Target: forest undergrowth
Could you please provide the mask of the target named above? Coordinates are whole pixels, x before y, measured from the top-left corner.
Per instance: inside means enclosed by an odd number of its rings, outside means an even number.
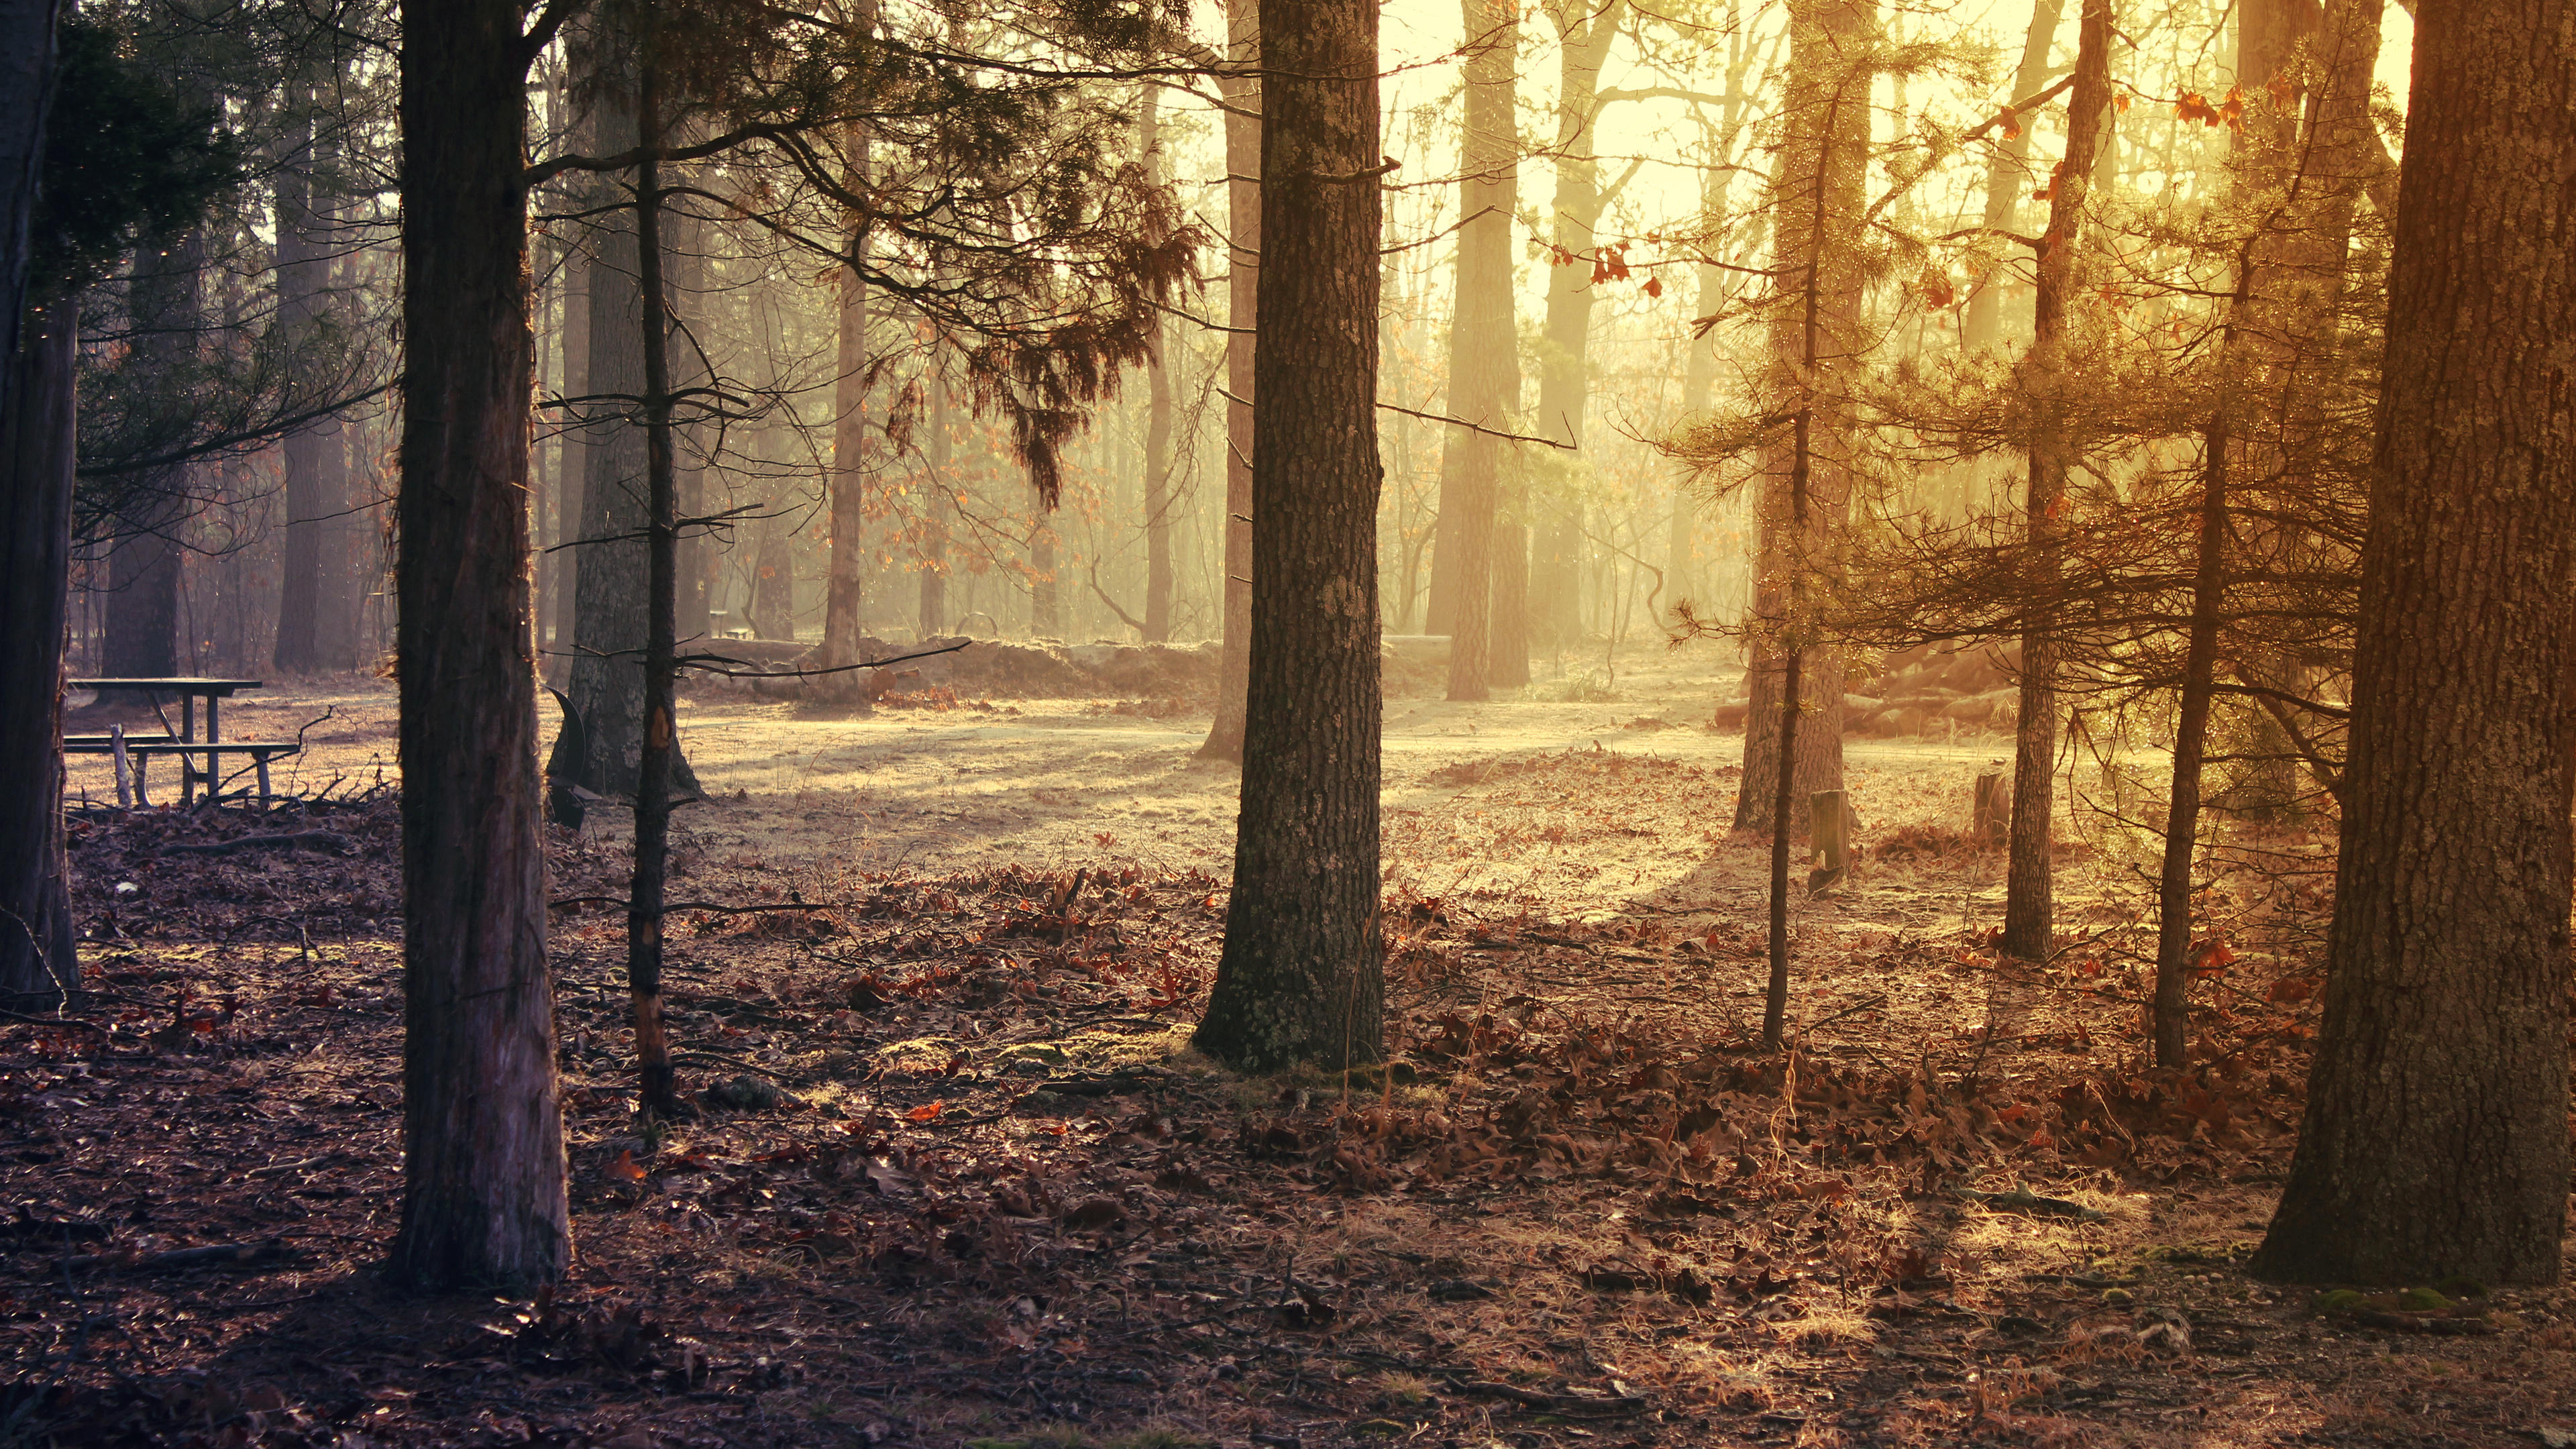
[[[1244,1080],[1186,1049],[1225,919],[1222,879],[1116,857],[914,875],[683,847],[668,977],[690,1119],[643,1125],[634,1116],[622,967],[624,851],[603,836],[552,832],[554,938],[578,1266],[552,1291],[414,1300],[376,1275],[400,1208],[398,810],[382,790],[262,817],[231,810],[79,813],[72,843],[97,992],[66,1016],[0,1025],[0,1176],[8,1364],[0,1443],[15,1445],[916,1445],[997,1449],[1178,1446],[1780,1444],[2518,1444],[2576,1428],[2576,1327],[2568,1294],[2449,1283],[2371,1294],[2275,1290],[2240,1273],[2276,1191],[2300,1109],[2330,879],[2224,870],[2208,891],[2191,1069],[2147,1069],[2139,971],[2154,931],[2099,857],[2088,921],[2039,969],[1999,964],[1982,929],[1897,916],[1802,933],[1792,1049],[1766,1053],[1750,1023],[1761,970],[1759,924],[1694,905],[1686,889],[1575,919],[1496,891],[1387,899],[1391,1062],[1359,1073]],[[1868,840],[1864,866],[1928,889],[1994,869],[1995,854],[1944,828],[1912,824]],[[1505,762],[1517,782],[1657,793],[1673,783],[1572,753]],[[1727,841],[1709,870],[1751,876],[1761,845]]]

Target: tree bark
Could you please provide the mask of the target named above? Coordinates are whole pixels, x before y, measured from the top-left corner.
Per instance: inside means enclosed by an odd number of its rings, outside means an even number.
[[[636,789],[645,720],[645,657],[650,629],[648,440],[640,401],[646,394],[644,329],[662,316],[662,308],[646,309],[636,215],[631,207],[615,207],[597,218],[589,287],[587,388],[601,400],[589,412],[600,421],[585,429],[581,559],[575,571],[574,656],[566,692],[585,727],[561,735],[546,772],[604,796],[631,797]],[[631,14],[617,5],[603,9],[587,39],[592,140],[603,154],[622,155],[641,145],[636,100],[638,43]],[[674,758],[674,788],[695,788],[684,754]],[[582,757],[570,758],[564,744],[578,738]]]
[[[2062,417],[2069,411],[2066,318],[2097,149],[2110,100],[2109,54],[2112,26],[2109,0],[2082,0],[2076,75],[2070,92],[2067,153],[2052,174],[2050,221],[2040,240],[2036,269],[2034,343],[2020,370],[2021,387],[2041,414],[2028,455],[2025,586],[2006,911],[2000,953],[2024,961],[2044,961],[2050,952],[2053,911],[2054,758],[2057,738],[2055,603],[2062,563],[2062,512],[2066,480],[2075,453]]]
[[[1241,1070],[1271,1071],[1304,1061],[1338,1066],[1378,1058],[1383,1048],[1382,944],[1378,916],[1381,687],[1377,619],[1377,336],[1382,198],[1371,170],[1380,159],[1375,0],[1269,0],[1262,17],[1261,50],[1267,72],[1254,476],[1255,537],[1253,631],[1242,789],[1233,886],[1222,959],[1196,1045]]]
[[[1790,73],[1779,183],[1772,201],[1775,276],[1817,297],[1815,364],[1808,367],[1809,342],[1802,300],[1779,306],[1771,318],[1769,342],[1777,371],[1793,379],[1774,402],[1808,415],[1797,441],[1771,448],[1763,466],[1755,617],[1763,626],[1752,642],[1744,755],[1733,829],[1771,831],[1782,760],[1794,761],[1788,799],[1843,788],[1842,663],[1833,651],[1811,651],[1800,662],[1801,721],[1793,737],[1786,733],[1788,638],[1807,626],[1791,596],[1812,574],[1833,570],[1849,496],[1849,440],[1840,380],[1856,352],[1862,279],[1856,242],[1846,234],[1860,207],[1870,120],[1864,96],[1872,78],[1858,67],[1854,46],[1875,25],[1875,0],[1801,0],[1790,9]],[[1800,518],[1793,522],[1793,478],[1805,492]],[[1796,831],[1801,815],[1793,810],[1784,823]],[[1793,403],[1790,386],[1806,399]]]
[[[1449,364],[1449,414],[1487,428],[1503,429],[1517,406],[1521,385],[1512,276],[1512,219],[1517,205],[1518,138],[1514,107],[1518,38],[1517,10],[1510,0],[1461,0],[1468,52],[1460,193],[1461,216]],[[1432,612],[1446,615],[1430,627],[1452,636],[1446,698],[1479,701],[1489,697],[1495,536],[1503,459],[1502,439],[1468,428],[1444,429],[1440,515],[1435,531]]]
[[[74,371],[78,302],[62,301],[40,309],[13,309],[21,346],[0,363],[0,513],[0,998],[21,1009],[55,1005],[79,983],[62,815],[61,688],[66,633],[75,453]]]
[[[27,327],[32,262],[32,232],[45,154],[44,140],[55,88],[57,33],[63,0],[0,0],[0,308],[0,360],[16,357]],[[0,414],[6,414],[15,373],[0,361],[0,382]]]
[[[405,362],[397,586],[404,867],[405,1197],[391,1264],[399,1276],[424,1289],[553,1281],[567,1268],[571,1250],[550,974],[545,955],[545,868],[540,835],[526,493],[533,358],[526,249],[523,59],[518,0],[405,0],[401,92]]]
[[[2352,729],[2324,1010],[2303,1125],[2287,1188],[2251,1271],[2277,1281],[2419,1283],[2458,1273],[2492,1284],[2559,1281],[2568,1188],[2568,934],[2571,856],[2563,680],[2572,641],[2567,587],[2576,544],[2576,403],[2561,359],[2576,322],[2576,236],[2561,186],[2535,183],[2576,166],[2576,5],[2567,0],[2502,0],[2486,6],[2421,6],[2394,234],[2384,377],[2356,651]]]
[[[1251,635],[1254,555],[1255,338],[1238,329],[1227,337],[1226,479],[1223,576],[1223,635],[1215,717],[1199,757],[1239,762],[1244,758]],[[1262,248],[1263,88],[1259,77],[1238,75],[1222,78],[1219,88],[1229,108],[1225,118],[1228,206],[1228,322],[1240,330],[1256,315]],[[1240,66],[1256,64],[1263,55],[1259,0],[1235,0],[1227,6],[1229,57]]]

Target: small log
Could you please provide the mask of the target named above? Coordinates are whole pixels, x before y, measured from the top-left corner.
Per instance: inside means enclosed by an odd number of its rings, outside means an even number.
[[[1851,810],[1844,790],[1816,791],[1811,795],[1812,831],[1815,865],[1808,876],[1808,890],[1812,895],[1837,883],[1847,874]]]

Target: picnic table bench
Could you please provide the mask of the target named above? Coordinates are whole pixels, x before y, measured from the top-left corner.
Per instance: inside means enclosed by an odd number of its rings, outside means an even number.
[[[69,679],[66,687],[102,694],[142,694],[152,706],[162,729],[130,733],[117,726],[106,734],[68,734],[62,743],[66,754],[105,754],[115,758],[118,795],[121,803],[130,788],[135,803],[149,805],[145,767],[153,757],[170,756],[181,761],[182,807],[193,803],[197,782],[205,781],[210,796],[220,789],[222,756],[243,755],[253,760],[263,810],[271,803],[270,760],[300,752],[301,742],[289,740],[223,740],[220,735],[220,702],[242,690],[260,688],[265,681],[193,677]],[[183,715],[175,728],[167,718],[163,696],[176,697]],[[197,700],[205,700],[205,737],[196,735]]]

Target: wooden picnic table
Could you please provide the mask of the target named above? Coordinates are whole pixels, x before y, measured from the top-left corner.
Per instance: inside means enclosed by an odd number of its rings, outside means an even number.
[[[65,737],[64,746],[68,752],[93,753],[129,751],[136,757],[135,786],[139,799],[142,791],[141,759],[163,753],[179,756],[182,768],[182,805],[192,801],[196,780],[206,779],[210,792],[216,788],[221,754],[238,753],[255,757],[263,806],[269,797],[267,764],[276,755],[293,753],[299,746],[283,741],[234,742],[227,746],[220,734],[220,703],[241,691],[264,687],[262,680],[182,677],[69,679],[66,688],[104,694],[139,694],[145,696],[164,726],[159,736],[106,735],[74,735]],[[181,722],[173,729],[163,709],[165,698],[176,698],[182,709]],[[197,700],[205,702],[205,733],[201,740],[197,734]],[[206,758],[202,772],[193,761],[199,754]]]
[[[158,712],[162,695],[177,696],[183,710],[182,724],[172,737],[182,743],[219,743],[219,702],[242,690],[264,688],[264,681],[199,677],[67,679],[67,688],[102,693],[139,693],[147,696]],[[195,708],[198,698],[206,700],[206,736],[202,742],[195,737]]]

